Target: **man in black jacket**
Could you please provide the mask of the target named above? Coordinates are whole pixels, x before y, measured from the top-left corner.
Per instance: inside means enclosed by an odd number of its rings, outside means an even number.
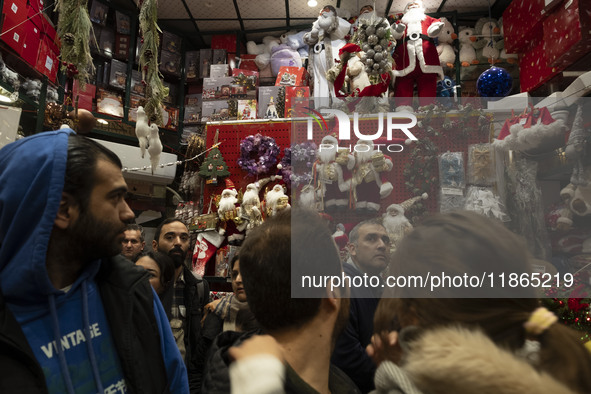
[[[0,393],[94,393],[101,392],[156,393],[188,393],[186,371],[168,325],[163,308],[150,286],[147,272],[119,256],[125,226],[134,216],[124,199],[127,188],[121,172],[121,162],[115,154],[96,142],[65,129],[31,136],[8,145],[0,151]]]
[[[153,249],[169,255],[175,263],[175,273],[174,284],[164,295],[164,304],[177,345],[184,359],[188,370],[189,382],[191,393],[200,393],[205,358],[203,354],[206,350],[201,339],[201,321],[204,309],[209,300],[209,287],[207,282],[196,277],[184,263],[190,248],[190,236],[186,225],[177,218],[167,218],[157,227],[152,245]]]

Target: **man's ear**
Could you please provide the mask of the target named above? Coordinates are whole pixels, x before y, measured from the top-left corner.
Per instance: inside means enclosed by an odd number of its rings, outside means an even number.
[[[354,256],[356,255],[355,244],[353,243],[348,243],[346,246],[347,252],[348,250],[349,255]]]
[[[154,252],[158,251],[158,244],[157,240],[153,239],[155,240],[152,240],[152,245],[153,251],[156,251]]]
[[[78,218],[79,214],[79,209],[78,205],[71,194],[62,191],[62,196],[56,217],[54,223],[54,225],[60,229],[65,230]]]

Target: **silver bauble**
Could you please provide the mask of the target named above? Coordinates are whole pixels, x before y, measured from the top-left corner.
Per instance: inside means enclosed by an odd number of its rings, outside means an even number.
[[[379,40],[377,36],[375,35],[369,35],[367,38],[367,42],[371,45],[375,45],[377,44]]]
[[[379,52],[375,53],[375,54],[373,58],[375,62],[379,62],[383,60],[383,57],[382,52]]]
[[[372,58],[374,57],[376,52],[372,49],[369,49],[366,53],[367,58]]]
[[[368,36],[373,35],[376,33],[376,30],[374,26],[371,26],[367,27],[365,31]]]
[[[385,37],[386,31],[383,27],[379,27],[376,31],[376,35],[380,38],[381,38]]]
[[[387,48],[388,44],[388,40],[384,38],[379,41],[379,45],[383,47],[383,48]]]
[[[380,69],[380,64],[378,63],[374,63],[373,65],[373,69],[377,71],[378,70]]]
[[[370,45],[366,43],[367,44],[363,44],[362,49],[362,51],[366,52],[371,49],[371,46]]]
[[[383,49],[381,45],[377,45],[373,47],[374,50],[377,54],[377,52],[381,52]]]
[[[367,67],[372,67],[374,64],[374,60],[372,58],[368,58],[365,63]]]

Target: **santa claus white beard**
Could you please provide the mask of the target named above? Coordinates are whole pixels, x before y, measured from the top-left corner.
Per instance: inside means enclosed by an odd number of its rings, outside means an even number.
[[[383,225],[389,233],[396,233],[404,224],[409,223],[408,219],[402,214],[400,212],[397,216],[393,216],[387,215],[383,218]]]
[[[328,12],[326,12],[319,16],[318,19],[318,26],[326,32],[329,33],[333,31],[337,28],[337,22],[336,17],[332,11]]]
[[[368,151],[360,151],[356,152],[356,156],[358,160],[362,163],[368,162],[371,158],[374,153],[373,149]]]
[[[329,163],[335,160],[336,156],[336,146],[335,149],[323,149],[318,152],[318,156],[319,158],[322,163]]]
[[[314,192],[313,188],[308,188],[300,194],[300,206],[304,208],[314,209],[315,207],[315,199]]]
[[[402,22],[406,24],[407,25],[410,23],[416,23],[422,21],[425,17],[426,16],[423,9],[419,8],[415,8],[410,10],[406,12],[402,18]]]
[[[244,205],[249,205],[254,206],[261,202],[260,201],[260,200],[257,193],[253,190],[247,190],[243,196],[243,200],[242,200]]]
[[[276,204],[279,198],[285,194],[280,191],[276,191],[272,190],[267,193],[266,198],[267,205],[270,207],[275,207]]]
[[[220,201],[218,212],[227,212],[232,210],[235,209],[235,205],[238,201],[236,197],[230,196],[226,197],[223,197]]]

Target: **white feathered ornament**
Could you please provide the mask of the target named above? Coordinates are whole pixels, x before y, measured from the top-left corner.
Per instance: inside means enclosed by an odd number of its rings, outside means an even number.
[[[141,157],[144,158],[146,149],[148,145],[148,138],[150,134],[150,128],[148,124],[148,120],[143,107],[139,106],[137,110],[137,116],[135,132],[139,142],[139,146],[141,150]]]
[[[163,147],[159,137],[159,129],[156,124],[152,124],[149,126],[150,134],[148,139],[149,145],[148,149],[147,149],[150,156],[152,174],[154,174],[154,170],[158,166]]]

